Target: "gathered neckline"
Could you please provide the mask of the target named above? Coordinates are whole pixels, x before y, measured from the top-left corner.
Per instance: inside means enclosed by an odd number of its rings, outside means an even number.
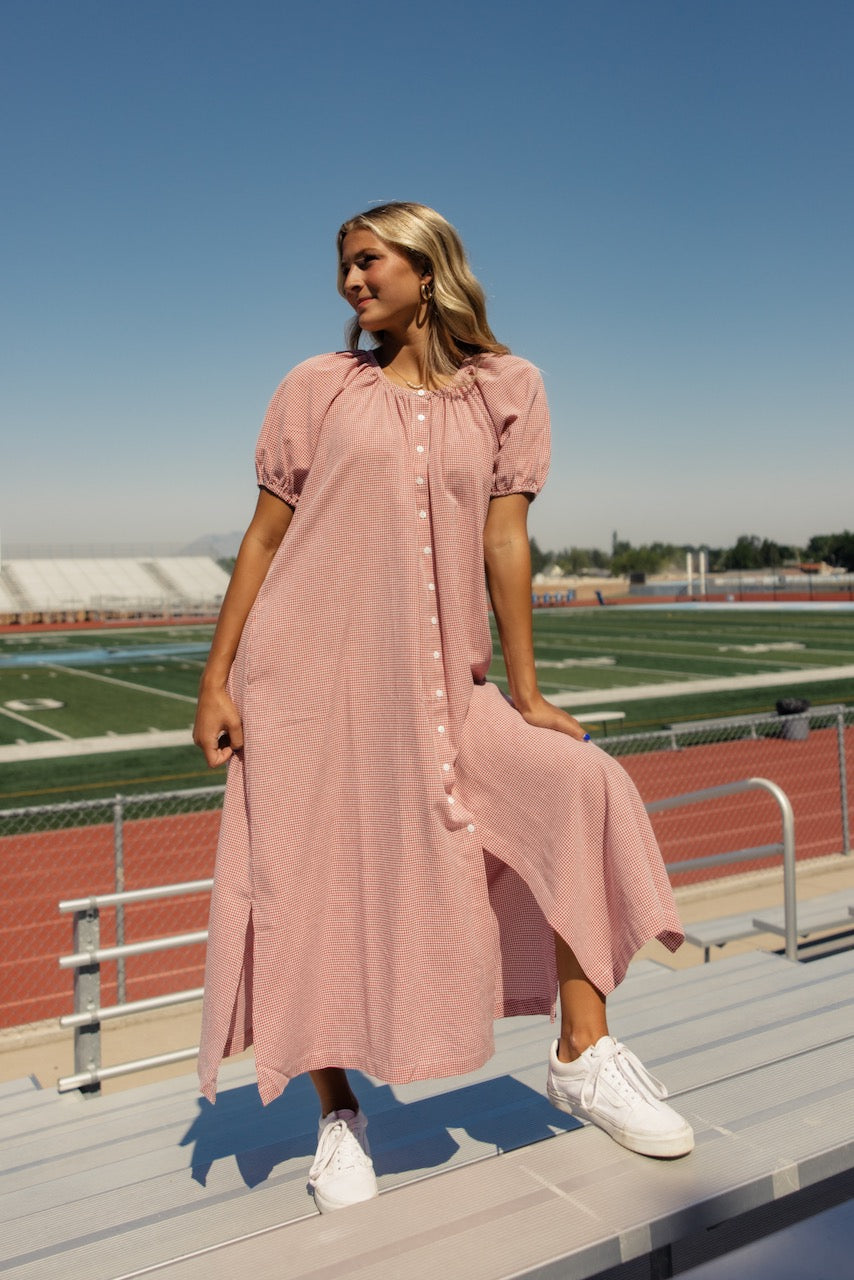
[[[383,384],[398,396],[408,399],[423,399],[431,397],[461,398],[469,395],[476,385],[477,377],[477,366],[473,361],[463,364],[447,385],[433,390],[423,389],[423,394],[418,390],[400,386],[386,376],[373,351],[363,351],[358,353],[367,357],[368,365]]]

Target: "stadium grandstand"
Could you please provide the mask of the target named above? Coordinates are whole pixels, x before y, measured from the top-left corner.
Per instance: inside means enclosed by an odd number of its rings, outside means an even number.
[[[217,612],[229,580],[229,574],[210,556],[166,556],[146,557],[9,559],[0,567],[0,624],[95,622],[122,619],[209,616]]]

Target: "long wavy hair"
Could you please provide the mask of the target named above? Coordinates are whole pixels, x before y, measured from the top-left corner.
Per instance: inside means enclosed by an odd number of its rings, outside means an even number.
[[[487,321],[485,296],[481,286],[471,270],[461,238],[454,227],[434,209],[417,203],[391,201],[356,215],[342,225],[337,236],[338,268],[338,290],[344,296],[341,262],[343,239],[352,231],[362,229],[370,231],[396,251],[406,256],[418,273],[431,272],[433,296],[428,305],[428,339],[426,349],[426,377],[453,374],[466,360],[483,353],[507,354],[510,348],[498,342]],[[349,350],[358,350],[362,331],[355,317],[346,328]],[[376,346],[382,342],[382,332],[373,336]]]

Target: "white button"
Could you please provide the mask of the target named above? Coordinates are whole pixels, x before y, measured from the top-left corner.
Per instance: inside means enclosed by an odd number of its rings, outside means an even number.
[[[424,510],[420,510],[419,513],[419,517],[426,520],[427,514],[428,513]]]
[[[434,659],[439,659],[441,655],[440,656],[440,651],[436,650],[433,654]]]
[[[443,767],[443,771],[447,772],[450,771],[451,767],[449,763],[444,763],[442,767]]]
[[[443,691],[444,690],[439,689],[437,691],[436,689],[436,694],[437,698],[440,698],[444,696]]]
[[[430,555],[431,553],[431,547],[427,546],[423,548],[425,556],[426,555]]]
[[[437,730],[439,734],[444,734],[445,730],[445,727],[440,725]]]
[[[467,829],[470,833],[475,831],[475,826],[472,822],[467,825]]]
[[[435,591],[435,584],[431,582],[431,583],[428,584],[428,590],[433,591]]]
[[[420,453],[424,453],[424,446],[420,444],[416,446],[416,451]]]
[[[432,625],[437,625],[438,621],[437,617],[433,616],[430,620]]]
[[[425,421],[426,416],[422,413],[417,415],[418,422],[419,421]]]
[[[448,796],[448,801],[449,805],[453,805],[455,802],[455,797],[451,796]]]
[[[425,482],[424,478],[420,476],[419,475],[416,479],[417,486],[418,485],[423,485]]]
[[[416,393],[420,396],[424,396],[426,394],[425,390],[421,389]]]

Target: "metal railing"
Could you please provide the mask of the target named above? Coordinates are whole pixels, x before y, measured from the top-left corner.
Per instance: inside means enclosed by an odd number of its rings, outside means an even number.
[[[200,999],[204,988],[195,988],[111,1006],[101,1006],[101,964],[114,960],[120,963],[128,956],[153,953],[207,942],[207,930],[188,932],[124,945],[100,947],[100,911],[114,907],[118,911],[133,903],[156,901],[210,891],[214,880],[206,879],[119,893],[103,894],[59,902],[59,914],[73,914],[73,953],[59,958],[59,968],[74,970],[74,1013],[60,1018],[60,1027],[74,1027],[74,1074],[57,1080],[57,1089],[62,1092],[78,1089],[85,1093],[99,1093],[102,1081],[150,1068],[194,1059],[198,1053],[198,1046],[105,1067],[101,1065],[100,1023],[133,1014],[152,1011]]]
[[[100,947],[100,913],[102,909],[122,910],[127,905],[189,895],[211,890],[213,880],[204,879],[119,893],[102,894],[59,902],[60,914],[73,914],[73,952],[59,959],[60,968],[74,971],[74,1013],[60,1018],[60,1026],[74,1028],[74,1074],[60,1078],[56,1084],[60,1093],[77,1089],[86,1094],[98,1094],[103,1081],[155,1067],[193,1060],[198,1054],[198,1045],[106,1067],[101,1065],[101,1023],[135,1013],[148,1012],[198,1000],[204,992],[201,987],[110,1006],[100,1006],[101,964],[132,956],[200,944],[207,940],[207,930],[182,933],[135,943]],[[784,880],[785,955],[792,962],[798,959],[795,838],[792,805],[779,785],[765,778],[751,778],[652,801],[644,807],[651,814],[754,790],[763,790],[773,796],[781,813],[782,841],[685,861],[665,864],[670,875],[689,869],[724,866],[782,853]]]
[[[751,778],[742,781],[699,790],[647,803],[645,809],[651,814],[720,798],[752,790],[766,790],[775,800],[780,810],[782,833],[782,841],[716,855],[711,855],[682,862],[665,864],[669,876],[681,871],[751,861],[757,858],[782,854],[783,862],[784,887],[785,953],[787,959],[794,961],[798,960],[797,924],[796,858],[793,809],[789,798],[777,784],[765,778]]]

